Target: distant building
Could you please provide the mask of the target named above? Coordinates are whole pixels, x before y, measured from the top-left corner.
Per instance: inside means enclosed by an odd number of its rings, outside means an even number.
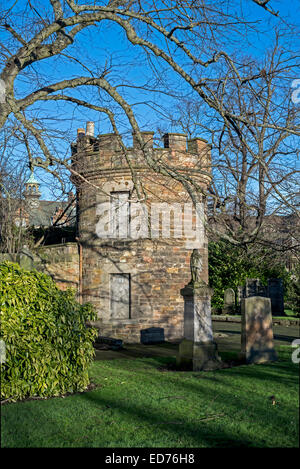
[[[75,197],[72,192],[68,193],[68,201],[57,201],[41,200],[40,183],[36,180],[33,171],[25,184],[24,199],[21,200],[16,209],[15,224],[18,226],[38,228],[42,228],[68,226],[76,226],[76,204]]]

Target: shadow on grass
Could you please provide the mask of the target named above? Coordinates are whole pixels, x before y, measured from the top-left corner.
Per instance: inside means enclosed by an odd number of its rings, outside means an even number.
[[[195,407],[197,403],[197,395],[206,396],[208,401],[214,393],[219,392],[215,386],[219,383],[223,387],[219,389],[225,415],[234,421],[237,415],[237,420],[244,419],[251,424],[251,418],[260,420],[262,428],[268,426],[272,428],[271,432],[278,433],[279,426],[286,419],[285,425],[290,425],[287,413],[294,415],[295,411],[294,407],[286,402],[284,407],[275,410],[281,416],[277,420],[270,411],[271,406],[269,393],[277,390],[276,385],[283,385],[287,387],[297,382],[297,367],[286,369],[277,363],[276,371],[272,365],[245,365],[238,368],[225,370],[227,380],[222,379],[224,375],[220,376],[220,371],[208,373],[188,373],[193,378],[205,378],[205,380],[193,380],[176,382],[176,392],[183,393],[192,391],[195,397]],[[204,426],[200,421],[198,426],[193,422],[186,421],[167,429],[177,438],[181,435],[194,439],[196,447],[200,441],[202,445],[215,447],[264,446],[264,441],[258,434],[250,438],[240,430],[238,437],[236,432],[231,433],[221,421],[217,426],[213,423],[205,422]],[[154,425],[158,428],[161,424],[162,414],[158,411],[147,411],[134,402],[129,407],[111,398],[110,405],[134,419],[141,420],[147,425]],[[250,393],[246,385],[256,378],[267,384],[264,395],[258,397]],[[98,394],[89,393],[82,397],[101,406],[108,402],[104,400]],[[241,395],[234,394],[238,392],[229,377],[242,379],[246,384]],[[151,375],[152,385],[159,386],[162,378]],[[162,363],[166,364],[167,360],[155,359],[150,365],[154,367]],[[173,388],[170,382],[170,393]]]
[[[114,397],[101,397],[101,391],[97,390],[68,397],[64,403],[61,399],[52,399],[45,401],[27,402],[14,404],[10,406],[18,406],[18,412],[14,416],[14,422],[10,422],[10,428],[18,429],[6,431],[6,439],[14,442],[8,445],[2,440],[2,446],[23,447],[75,447],[84,446],[113,447],[117,445],[112,441],[108,442],[105,434],[108,422],[104,427],[100,417],[105,412],[110,411],[119,415],[126,421],[134,422],[134,426],[127,430],[126,438],[130,441],[130,435],[133,444],[122,442],[123,436],[120,430],[116,429],[115,439],[120,442],[117,447],[159,447],[157,440],[154,446],[151,441],[152,435],[146,442],[142,433],[144,428],[153,429],[153,434],[162,429],[168,433],[168,441],[177,441],[181,438],[188,439],[190,447],[204,446],[209,447],[245,447],[252,446],[253,442],[244,436],[238,437],[223,429],[216,432],[213,425],[208,422],[203,422],[197,427],[193,421],[189,422],[189,414],[183,420],[182,416],[170,417],[166,411],[162,411],[158,408],[149,410],[142,404],[131,398],[128,403],[126,398]],[[73,417],[75,421],[71,431],[69,426],[65,424],[64,416],[70,416],[70,405],[72,397],[76,397],[76,413]],[[101,428],[101,436],[95,439],[89,434],[89,430],[96,425]],[[138,436],[141,431],[143,444],[134,437]],[[53,418],[53,410],[51,403],[58,410]],[[7,425],[6,417],[4,416],[3,425]],[[91,409],[95,418],[91,418]],[[88,401],[88,407],[83,403]],[[30,420],[31,425],[25,425]],[[74,426],[78,427],[75,432]]]
[[[272,446],[272,434],[291,445],[292,436],[285,438],[291,419],[295,414],[295,408],[285,396],[284,404],[273,408],[269,398],[270,393],[277,394],[277,385],[286,392],[290,388],[295,392],[298,375],[298,367],[286,362],[278,362],[266,365],[247,365],[211,372],[187,372],[177,373],[161,372],[157,369],[176,360],[171,357],[153,357],[146,360],[119,360],[96,365],[97,380],[104,380],[103,370],[110,372],[114,380],[132,378],[128,387],[121,388],[115,380],[109,388],[103,388],[62,399],[11,404],[11,411],[4,413],[4,423],[7,429],[5,440],[11,442],[13,447],[75,447],[80,446],[93,447],[160,447],[157,434],[162,436],[162,446],[180,447],[179,441],[183,440],[183,445],[190,447],[241,447]],[[182,400],[168,401],[174,394],[182,396]],[[268,435],[260,434],[268,429]],[[138,392],[140,385],[143,392]]]
[[[274,334],[274,340],[285,342],[289,342],[290,345],[293,340],[293,337],[291,336],[287,336],[278,334]]]
[[[121,349],[117,351],[109,350],[96,350],[96,355],[95,360],[97,361],[115,359],[119,359],[123,358],[126,359],[146,358],[164,356],[175,356],[178,348],[178,344],[176,344],[165,342],[167,343],[156,345],[143,345],[139,344],[133,345],[126,345]]]
[[[181,438],[193,439],[194,443],[188,447],[196,447],[200,446],[209,447],[248,447],[253,445],[252,441],[246,437],[238,437],[223,429],[217,432],[213,431],[209,431],[210,423],[205,422],[204,426],[195,426],[195,422],[181,421],[183,420],[174,421],[174,417],[170,419],[158,410],[154,411],[153,408],[151,412],[135,403],[131,402],[129,407],[125,404],[119,401],[117,402],[112,399],[102,399],[97,393],[87,393],[81,397],[92,403],[99,408],[109,405],[123,414],[128,416],[132,420],[137,422],[136,426],[133,430],[137,436],[139,429],[146,427],[153,427],[153,433],[156,429],[165,427],[175,441]],[[152,446],[151,441],[149,441],[143,446],[148,447]]]

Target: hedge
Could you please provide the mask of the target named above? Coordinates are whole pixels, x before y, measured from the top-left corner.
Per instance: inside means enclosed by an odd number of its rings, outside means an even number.
[[[86,326],[87,321],[96,320],[96,314],[91,304],[80,305],[75,299],[74,291],[60,291],[52,279],[45,274],[34,271],[25,271],[16,264],[5,262],[0,265],[0,300],[1,318],[0,339],[4,342],[6,355],[5,360],[1,365],[1,399],[16,400],[35,396],[44,397],[56,396],[86,389],[89,384],[88,368],[94,356],[93,342],[96,336],[96,331]]]

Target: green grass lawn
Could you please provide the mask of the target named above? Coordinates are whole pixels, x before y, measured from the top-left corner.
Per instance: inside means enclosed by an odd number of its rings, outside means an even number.
[[[273,316],[273,320],[280,320],[278,319],[282,320],[282,319],[284,320],[295,321],[299,320],[299,317],[295,317],[287,315],[285,316]]]
[[[299,318],[296,313],[296,312],[290,309],[285,309],[284,311],[285,317],[292,317],[298,319],[299,319]]]
[[[91,391],[66,397],[20,402],[1,405],[1,447],[175,447],[298,447],[298,389],[299,384],[298,365],[292,363],[290,348],[281,346],[279,361],[270,364],[241,366],[210,372],[190,372],[166,371],[165,366],[175,359],[166,357],[138,358],[134,360],[120,359],[94,362],[90,371],[91,379],[98,387]],[[275,396],[276,404],[272,405],[271,395]]]

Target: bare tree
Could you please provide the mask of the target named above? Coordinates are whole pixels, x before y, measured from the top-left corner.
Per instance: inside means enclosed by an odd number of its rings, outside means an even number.
[[[26,215],[27,216],[24,198],[22,192],[24,189],[24,178],[26,175],[26,162],[23,161],[21,165],[17,165],[15,159],[10,156],[18,151],[18,143],[14,137],[15,128],[8,126],[0,131],[1,138],[0,142],[0,252],[5,252],[11,254],[17,253],[22,247],[24,243],[29,241],[30,237],[26,231],[25,226]]]
[[[292,101],[290,90],[286,85],[287,61],[286,55],[279,46],[281,36],[277,35],[275,46],[270,51],[264,62],[260,64],[261,70],[256,79],[250,82],[245,78],[242,84],[235,76],[223,75],[223,82],[216,83],[214,90],[215,95],[224,106],[237,114],[249,116],[252,120],[248,123],[240,122],[231,123],[216,114],[208,114],[200,102],[189,100],[178,103],[177,112],[169,113],[167,109],[163,112],[171,120],[176,122],[184,131],[190,135],[196,132],[205,136],[213,145],[213,169],[214,175],[210,190],[211,201],[210,206],[210,219],[212,223],[208,227],[213,232],[218,232],[233,242],[244,244],[255,242],[268,243],[281,250],[291,248],[290,243],[281,243],[284,231],[286,238],[294,236],[293,249],[299,249],[299,230],[298,211],[299,207],[298,176],[299,146],[297,142],[298,137],[288,131],[296,125],[299,114],[299,110]],[[253,76],[259,64],[244,63],[244,69],[248,68],[249,77]],[[284,215],[286,219],[286,228],[290,223],[290,236],[280,222]],[[270,122],[276,123],[277,129],[267,128]]]
[[[0,129],[12,122],[16,123],[28,137],[24,141],[30,167],[38,166],[53,174],[64,184],[62,168],[71,169],[69,155],[61,151],[61,139],[71,137],[56,128],[57,110],[53,104],[83,109],[106,116],[114,132],[120,137],[123,130],[131,128],[143,149],[138,114],[139,97],[132,98],[133,92],[150,94],[157,110],[157,95],[175,98],[191,95],[194,101],[202,106],[207,117],[206,128],[213,120],[219,127],[211,140],[218,153],[218,172],[211,193],[214,199],[215,214],[222,206],[227,214],[229,203],[235,219],[246,234],[239,238],[237,231],[224,219],[229,237],[236,242],[250,242],[258,236],[268,211],[267,200],[272,201],[276,210],[284,206],[296,214],[293,197],[289,193],[289,187],[293,186],[294,169],[278,173],[274,180],[279,157],[288,155],[294,148],[293,138],[299,137],[300,127],[296,119],[296,111],[286,93],[280,93],[276,81],[280,74],[286,84],[298,63],[297,53],[289,49],[280,54],[280,47],[287,38],[298,33],[292,25],[286,25],[279,11],[274,10],[272,0],[251,0],[255,15],[241,9],[238,14],[229,2],[204,0],[188,1],[183,0],[155,2],[125,1],[96,1],[81,5],[72,0],[42,2],[31,0],[24,5],[9,1],[1,12],[0,26],[3,33],[0,49],[2,68],[0,80],[4,97],[0,102]],[[142,82],[138,79],[130,73],[128,57],[115,63],[113,53],[108,52],[104,61],[95,61],[82,41],[83,33],[90,34],[89,41],[104,41],[107,25],[118,30],[131,49],[137,50],[136,58],[147,65],[148,78]],[[247,48],[248,34],[263,33],[259,22],[262,12],[272,21],[278,21],[277,27],[285,27],[285,36],[278,36],[273,55],[265,57],[265,65],[251,57],[245,58],[241,50],[241,42]],[[200,189],[190,176],[180,174],[173,168],[152,158],[151,152],[144,148],[145,163],[153,170],[181,181],[195,202]],[[226,173],[227,182],[238,190],[236,195],[219,190],[217,177]],[[255,216],[254,226],[245,231],[247,216],[252,211]],[[44,62],[60,71],[53,74],[41,66]],[[138,190],[138,182],[132,169],[133,179]],[[132,59],[132,67],[141,65]],[[143,99],[148,107],[152,100]],[[257,191],[259,200],[252,201]],[[282,98],[289,100],[282,106]],[[126,147],[122,144],[126,156]]]

